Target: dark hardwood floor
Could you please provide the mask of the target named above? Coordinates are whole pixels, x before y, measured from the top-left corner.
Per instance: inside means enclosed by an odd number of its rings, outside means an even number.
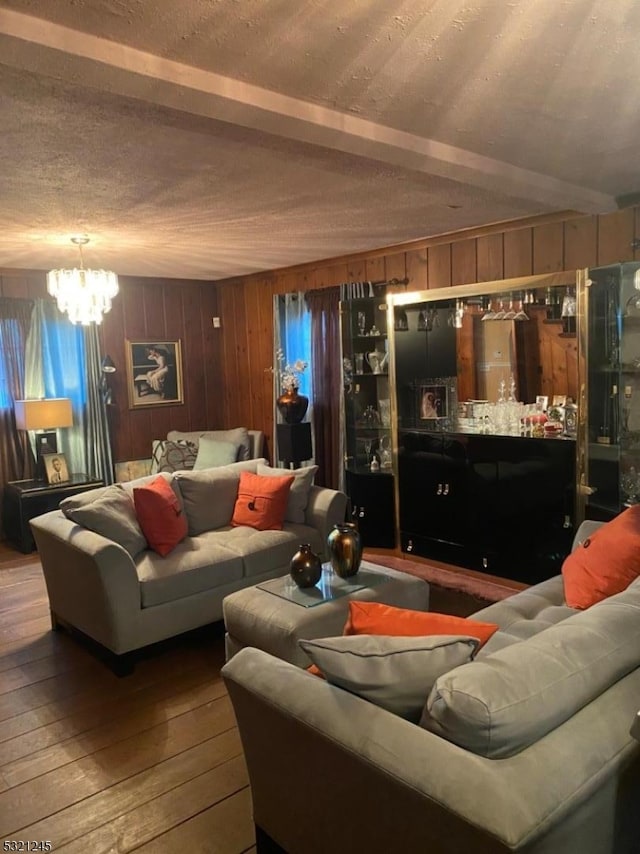
[[[209,630],[170,642],[144,656],[131,676],[119,679],[88,650],[63,632],[51,632],[45,586],[36,555],[24,556],[0,545],[0,841],[50,841],[53,852],[92,854],[135,851],[162,854],[181,851],[228,853],[255,851],[249,786],[234,714],[219,674],[224,659],[223,638]]]

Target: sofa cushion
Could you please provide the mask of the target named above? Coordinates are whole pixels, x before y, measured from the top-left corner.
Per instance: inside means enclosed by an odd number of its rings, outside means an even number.
[[[166,440],[154,440],[152,444],[151,473],[167,472],[171,473],[180,470],[188,470],[193,469],[198,450],[195,444],[185,441],[177,442]]]
[[[284,523],[283,530],[260,531],[249,527],[231,527],[223,531],[217,531],[218,543],[242,559],[245,577],[256,577],[279,570],[283,573],[287,571],[292,557],[298,550],[300,543],[309,542],[313,551],[321,551],[320,532],[307,526]]]
[[[262,531],[273,530],[282,530],[287,503],[291,486],[294,480],[293,476],[278,478],[264,477],[244,470],[240,475],[238,493],[231,522],[232,526],[248,526]]]
[[[174,491],[166,480],[158,475],[151,483],[133,489],[133,497],[136,514],[143,533],[151,548],[162,556],[166,556],[187,536],[188,526],[185,513]]]
[[[476,637],[481,645],[486,642],[498,628],[497,624],[480,622],[465,618],[432,612],[410,610],[374,602],[350,601],[349,606],[349,615],[344,630],[344,635],[360,635],[364,634],[375,635],[402,636],[452,635],[462,635]]]
[[[500,758],[514,755],[561,724],[640,664],[640,582],[635,582],[625,591],[598,603],[588,610],[576,613],[559,623],[532,637],[451,671],[437,680],[430,694],[421,721],[424,727],[473,752],[492,758]]]
[[[119,483],[78,496],[71,496],[60,503],[60,508],[64,515],[72,521],[121,545],[133,558],[147,547],[147,542],[138,522],[132,499]],[[93,497],[87,500],[89,494]]]
[[[437,678],[457,666],[471,661],[479,640],[469,637],[443,636],[433,637],[391,637],[363,635],[299,641],[300,645],[328,681],[412,722],[418,722],[427,696]]]
[[[175,478],[181,493],[187,518],[189,534],[194,537],[203,532],[227,526],[231,521],[238,492],[239,473],[224,467],[196,471],[176,473]]]
[[[206,468],[224,466],[238,461],[238,454],[240,446],[236,443],[212,438],[203,435],[200,440],[197,452],[197,456],[193,468],[197,470]]]
[[[193,538],[187,536],[166,558],[148,550],[139,555],[136,561],[136,570],[140,584],[142,608],[152,607],[210,590],[216,587],[238,581],[243,577],[242,560],[221,545],[217,538],[217,532],[208,532]]]
[[[294,476],[294,481],[291,487],[285,513],[285,521],[301,524],[305,523],[305,513],[308,502],[310,490],[319,467],[315,465],[291,470],[282,468],[273,468],[260,462],[257,468],[257,474],[262,476],[279,477]]]
[[[182,432],[174,430],[168,432],[167,439],[174,441],[184,441],[191,442],[197,446],[202,436],[223,441],[231,442],[239,446],[238,460],[246,460],[250,459],[250,442],[247,429],[242,427],[227,430]]]
[[[640,575],[640,505],[633,505],[595,531],[567,556],[562,567],[565,595],[568,606],[584,609],[607,597],[625,590],[631,582]]]

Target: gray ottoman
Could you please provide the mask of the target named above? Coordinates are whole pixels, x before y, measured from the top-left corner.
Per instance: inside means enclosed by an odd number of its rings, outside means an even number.
[[[229,595],[223,601],[223,613],[226,630],[225,643],[227,661],[245,646],[256,647],[298,666],[306,667],[311,663],[298,644],[298,640],[341,635],[348,615],[348,604],[351,599],[380,602],[398,607],[427,611],[429,603],[429,587],[426,582],[411,575],[363,561],[356,581],[377,582],[358,591],[309,607],[305,607],[258,586],[249,587]]]

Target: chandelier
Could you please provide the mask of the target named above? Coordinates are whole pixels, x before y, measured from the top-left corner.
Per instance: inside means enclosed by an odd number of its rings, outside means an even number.
[[[117,275],[111,271],[84,269],[82,246],[89,242],[89,238],[85,236],[71,238],[71,242],[78,246],[80,257],[80,268],[51,270],[47,275],[47,290],[57,301],[57,305],[60,311],[67,314],[72,323],[85,325],[101,323],[103,315],[111,309],[112,301],[119,291]]]

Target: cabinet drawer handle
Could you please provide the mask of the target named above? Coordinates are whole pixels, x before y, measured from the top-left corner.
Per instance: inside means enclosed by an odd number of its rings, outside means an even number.
[[[412,552],[413,550],[413,541],[409,539],[406,547],[406,551],[408,552]]]
[[[449,485],[447,482],[444,486],[443,493],[445,496],[449,494]]]
[[[443,491],[443,487],[442,483],[439,483],[436,491],[436,495],[441,495]]]

